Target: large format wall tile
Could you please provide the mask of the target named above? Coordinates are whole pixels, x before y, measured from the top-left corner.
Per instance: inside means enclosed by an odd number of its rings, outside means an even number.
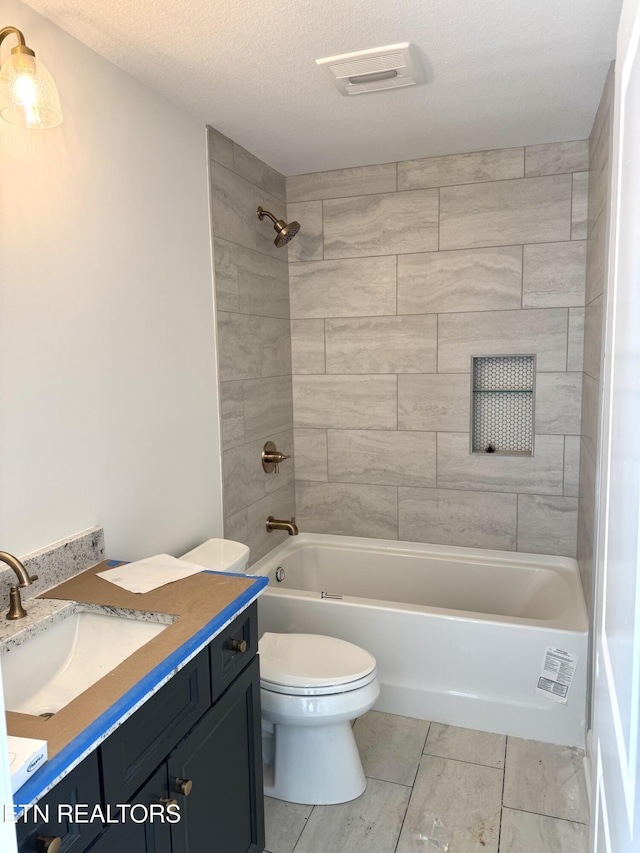
[[[531,553],[551,553],[561,556],[576,557],[578,499],[573,497],[554,497],[520,494],[518,498],[518,550]]]
[[[226,241],[214,239],[214,259],[216,304],[218,311],[239,312],[239,293],[237,257],[239,247]]]
[[[398,190],[438,187],[450,185],[490,181],[524,177],[524,148],[510,148],[405,161],[398,163]]]
[[[359,375],[333,376],[293,376],[294,423],[296,428],[377,429],[397,429],[397,377],[393,375]]]
[[[579,465],[581,440],[579,435],[565,435],[565,442],[564,467],[564,484],[563,495],[569,497],[578,497],[579,493]]]
[[[523,308],[569,307],[582,307],[585,303],[586,249],[586,241],[575,241],[547,244],[529,245],[524,247],[523,286]]]
[[[325,258],[363,257],[438,250],[438,190],[412,190],[403,192],[335,199],[324,202],[324,244]]]
[[[437,450],[438,488],[561,495],[563,486],[563,468],[564,436],[542,435],[536,437],[534,457],[469,453],[469,435],[465,433],[439,433]]]
[[[410,316],[374,317],[358,319],[330,319],[326,321],[326,373],[346,374],[351,373],[421,373],[436,371],[437,329],[437,315],[412,315]]]
[[[442,188],[440,192],[440,249],[467,248],[569,240],[571,235],[571,199],[572,183],[571,174]]]
[[[321,374],[325,372],[325,321],[320,319],[291,320],[292,373],[297,374]]]
[[[535,432],[541,434],[557,434],[580,435],[581,420],[582,373],[566,373],[538,373],[536,380],[535,419]]]
[[[288,256],[289,262],[297,262],[317,260],[323,260],[323,224],[322,201],[308,201],[310,202],[287,203],[287,222],[298,221],[301,227],[297,235],[288,245]]]
[[[243,445],[223,452],[223,475],[224,505],[225,513],[231,515],[263,497],[265,493],[262,477],[255,474],[255,465],[259,463],[259,459],[254,459],[250,449],[251,445]]]
[[[261,375],[265,377],[291,375],[292,369],[291,357],[292,353],[291,349],[290,320],[268,317],[260,317],[261,365]]]
[[[517,495],[440,489],[400,488],[398,494],[398,510],[399,538],[403,540],[471,547],[512,550],[516,547]]]
[[[287,178],[287,201],[292,202],[359,195],[391,192],[396,191],[396,162],[387,164],[359,167],[294,176]]]
[[[221,382],[233,380],[254,378],[261,375],[261,353],[260,318],[256,316],[238,314],[219,311],[217,316],[218,329],[219,378]]]
[[[292,396],[291,375],[278,377],[244,381],[245,440],[250,441],[272,433],[282,432],[291,427]]]
[[[522,263],[522,247],[503,247],[403,255],[398,258],[398,314],[416,314],[501,309],[517,309],[521,307]]]
[[[463,432],[469,429],[470,419],[470,378],[467,374],[416,374],[398,375],[398,428],[402,430],[415,430]]]
[[[286,260],[271,258],[255,251],[239,247],[237,257],[239,304],[239,312],[270,317],[289,318],[288,273]]]
[[[385,485],[435,487],[436,483],[436,434],[432,432],[353,430],[328,430],[328,476],[330,481]]]
[[[584,441],[581,440],[578,512],[578,540],[577,555],[583,592],[588,612],[591,612],[592,583],[593,575],[593,561],[595,525],[596,483],[596,467],[584,445]]]
[[[396,262],[394,257],[380,257],[349,260],[325,261],[291,264],[289,268],[291,317],[295,319],[351,316],[355,317],[396,314]]]
[[[219,132],[211,126],[207,126],[207,132],[209,155],[211,160],[229,169],[233,169],[233,141]]]
[[[584,331],[584,326],[585,308],[569,308],[567,362],[567,370],[572,371],[581,371],[583,367]]]
[[[581,435],[586,449],[594,462],[598,459],[598,455],[599,407],[601,388],[600,382],[585,373],[583,377],[581,422],[582,421]]]
[[[211,165],[212,219],[213,234],[218,238],[250,248],[255,248],[255,228],[254,217],[257,218],[253,185],[229,170],[214,162]]]
[[[537,357],[537,370],[542,371],[565,370],[567,354],[567,309],[537,309],[524,311],[479,312],[441,315],[438,321],[438,371],[459,373],[469,370],[471,355],[526,354],[536,353]]]
[[[601,134],[595,145],[590,164],[588,211],[588,232],[590,233],[597,219],[608,206],[610,177],[611,173],[611,137],[607,127]]]
[[[221,381],[219,386],[220,396],[220,407],[222,442],[223,450],[240,445],[244,443],[244,401],[242,381]]]
[[[584,140],[535,145],[525,147],[525,175],[528,177],[587,171],[589,167],[589,140]]]
[[[328,464],[327,431],[320,429],[294,429],[295,453],[295,472],[297,480],[322,481],[328,481]]]
[[[600,379],[602,347],[603,323],[603,296],[601,295],[586,307],[585,312],[584,345],[584,354],[583,369],[586,374],[599,381]]]
[[[604,210],[598,218],[589,236],[587,243],[587,266],[585,304],[587,305],[604,292],[606,284],[605,278],[607,270],[608,228],[608,218]]]
[[[297,481],[296,488],[297,520],[301,530],[305,532],[313,532],[390,539],[397,539],[397,487],[387,486],[308,482]]]
[[[582,240],[587,239],[588,233],[588,196],[589,172],[573,173],[572,196],[572,215],[571,240]]]
[[[612,118],[612,110],[614,98],[614,80],[615,76],[614,63],[611,61],[607,76],[592,128],[589,140],[589,161],[590,167],[594,157],[595,150],[601,134],[606,128],[609,132]]]
[[[285,177],[236,143],[233,143],[233,168],[235,172],[253,184],[284,202],[286,196]]]

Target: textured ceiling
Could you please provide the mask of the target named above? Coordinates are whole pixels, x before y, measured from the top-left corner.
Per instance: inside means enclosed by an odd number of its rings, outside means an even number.
[[[450,153],[582,138],[589,134],[609,63],[613,57],[621,0],[301,0],[297,4],[280,0],[51,0],[28,0],[28,4],[90,47],[205,122],[211,124],[286,175]],[[349,98],[341,96],[315,63],[317,58],[396,43],[407,40],[417,45],[427,76],[427,85]]]

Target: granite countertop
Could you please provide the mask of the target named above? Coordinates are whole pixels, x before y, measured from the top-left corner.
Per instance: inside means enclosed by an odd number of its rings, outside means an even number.
[[[27,603],[28,616],[11,625],[4,623],[0,629],[0,646],[6,655],[15,646],[76,610],[89,610],[106,613],[111,612],[168,624],[167,628],[49,719],[7,711],[8,735],[42,739],[48,742],[48,761],[14,796],[14,803],[26,806],[36,802],[189,661],[261,594],[268,582],[267,578],[205,571],[144,594],[131,593],[97,577],[96,573],[117,564],[103,562],[77,575]]]

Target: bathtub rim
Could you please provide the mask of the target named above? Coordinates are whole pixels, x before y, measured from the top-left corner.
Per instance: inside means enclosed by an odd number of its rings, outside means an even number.
[[[424,555],[451,562],[468,561],[482,565],[521,566],[555,571],[569,584],[571,595],[571,609],[552,619],[537,619],[413,604],[345,595],[342,599],[326,599],[326,603],[350,607],[372,607],[378,609],[429,615],[449,620],[465,619],[473,622],[523,626],[532,629],[546,630],[550,628],[568,633],[589,634],[589,623],[577,560],[567,557],[433,544],[316,533],[300,533],[293,542],[288,538],[248,568],[247,575],[268,576],[284,555],[289,556],[306,547],[317,545],[335,546],[355,551],[371,550],[390,553]],[[272,586],[270,582],[263,595],[295,599],[309,599],[321,601],[321,593],[309,590],[281,589]]]

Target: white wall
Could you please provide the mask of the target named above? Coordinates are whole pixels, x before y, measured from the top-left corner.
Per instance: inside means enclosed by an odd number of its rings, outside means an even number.
[[[210,248],[205,129],[179,109],[16,0],[3,0],[1,26],[16,25],[55,77],[61,96],[65,120],[56,130],[25,131],[0,123],[0,547],[20,555],[95,524],[104,525],[108,555],[129,559],[164,550],[174,553],[222,531],[221,487],[214,317]],[[8,38],[2,46],[2,59],[14,44]]]

